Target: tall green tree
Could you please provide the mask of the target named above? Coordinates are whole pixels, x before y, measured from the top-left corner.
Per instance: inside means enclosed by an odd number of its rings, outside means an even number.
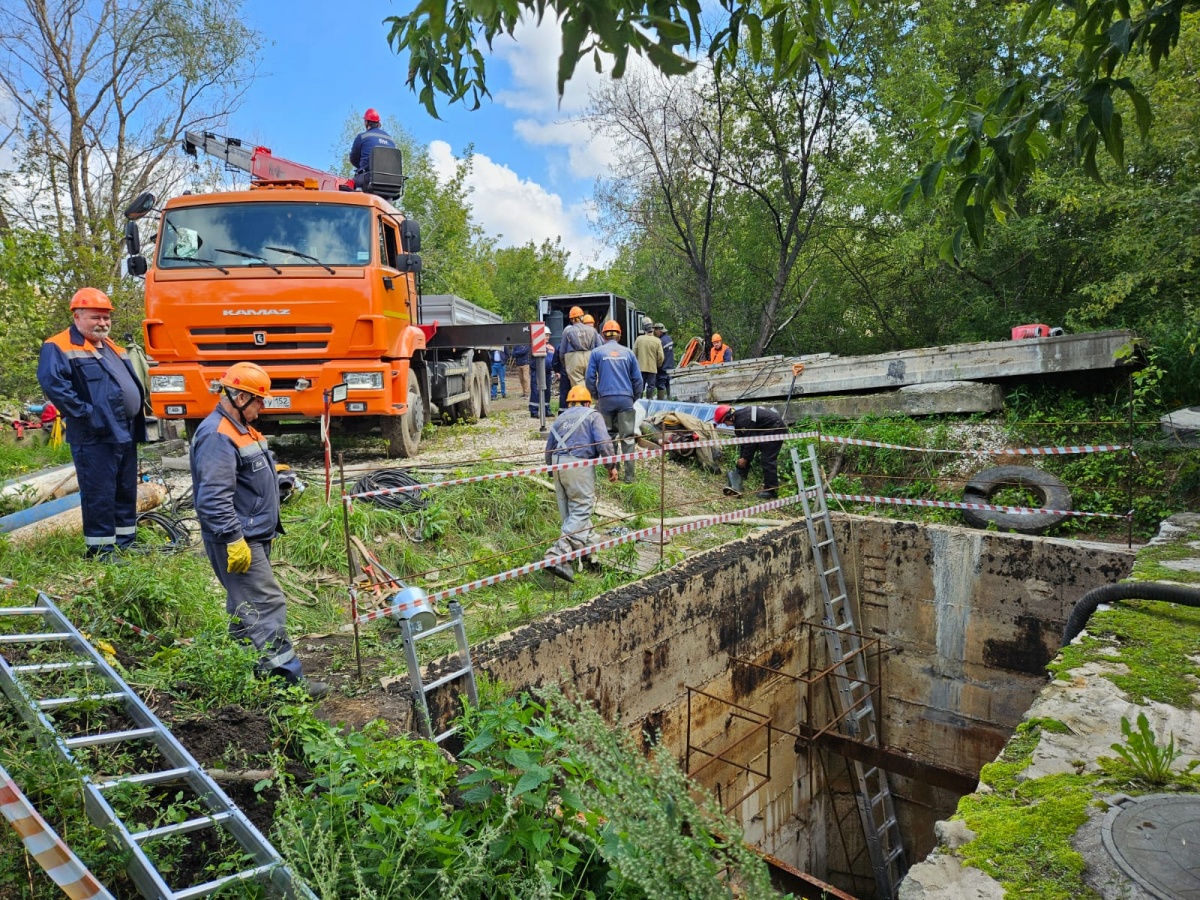
[[[536,301],[539,296],[572,292],[572,283],[568,273],[569,253],[562,245],[561,239],[545,239],[539,246],[532,241],[520,246],[496,248],[491,255],[491,290],[496,302],[496,308],[508,322],[531,321],[536,318]]]

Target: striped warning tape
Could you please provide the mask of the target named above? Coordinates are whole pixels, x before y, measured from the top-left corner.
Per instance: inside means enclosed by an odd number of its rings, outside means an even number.
[[[656,536],[659,532],[658,525],[630,532],[594,544],[483,578],[452,588],[429,594],[426,602],[433,603],[516,578],[596,552],[648,537]],[[710,516],[698,521],[687,523],[664,530],[664,534],[668,537],[700,529],[712,525],[732,522],[770,510],[777,509],[799,502],[800,498],[797,494],[757,504],[734,511]],[[386,616],[389,610],[378,610],[358,615],[356,604],[356,591],[351,588],[351,614],[361,624]]]
[[[1112,452],[1128,449],[1125,445],[1087,445],[1027,448],[1008,448],[993,450],[966,450],[908,446],[868,440],[826,435],[820,435],[820,441],[824,443],[844,444],[916,452],[990,456],[1036,456],[1065,455]]]
[[[1019,515],[1050,514],[1080,517],[1099,517],[1119,519],[1128,519],[1134,514],[1132,510],[1126,514],[1111,514],[1073,510],[1061,510],[993,505],[976,503],[899,498],[870,495],[858,495],[831,493],[827,497],[838,500],[861,503],[879,503],[895,505],[995,511]]]
[[[93,898],[113,900],[112,894],[101,885],[78,858],[39,814],[4,768],[0,765],[0,812],[18,833],[26,850],[53,881],[72,900],[89,900]]]
[[[561,470],[601,466],[611,466],[622,462],[656,458],[667,452],[683,449],[706,447],[737,446],[747,444],[817,437],[816,431],[786,435],[758,435],[751,437],[736,439],[731,438],[674,443],[668,448],[653,448],[591,459],[574,459],[566,462],[526,467],[518,469],[375,490],[344,495],[344,501],[349,503],[354,500],[422,490],[437,487],[451,486],[514,477],[550,473]]]

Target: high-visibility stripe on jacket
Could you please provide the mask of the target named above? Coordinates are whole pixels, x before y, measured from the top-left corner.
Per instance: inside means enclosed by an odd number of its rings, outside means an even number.
[[[106,337],[103,342],[126,368],[140,394],[139,411],[131,420],[126,414],[120,384],[94,343],[88,339],[73,325],[42,343],[37,371],[38,381],[49,400],[57,407],[64,420],[68,444],[87,444],[144,442],[146,438],[144,409],[145,393],[124,349]]]
[[[278,485],[274,459],[262,434],[252,427],[237,422],[220,406],[197,427],[190,452],[196,512],[204,541],[227,544],[242,538],[251,541],[269,540],[283,532],[280,522]]]

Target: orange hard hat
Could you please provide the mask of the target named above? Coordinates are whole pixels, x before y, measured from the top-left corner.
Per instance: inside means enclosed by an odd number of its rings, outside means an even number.
[[[364,122],[368,123],[372,122],[377,123],[381,121],[379,113],[373,108],[368,108],[364,114]]]
[[[579,306],[573,306],[568,313],[568,319],[573,320],[584,316],[584,312]]]
[[[717,344],[722,343],[722,336],[718,333],[714,333],[712,336],[712,340],[713,344]]]
[[[620,324],[614,320],[611,319],[605,322],[601,330],[603,334],[607,335],[614,332],[619,335],[623,332],[622,331]]]
[[[733,409],[730,405],[718,405],[715,411],[713,420],[715,424],[720,424],[732,413]]]
[[[585,314],[583,317],[583,321],[585,324],[594,325],[595,323],[595,318],[590,314]]]
[[[567,395],[567,404],[580,403],[588,403],[592,402],[592,397],[588,389],[582,385],[578,385],[571,388]]]
[[[92,287],[85,287],[78,290],[73,296],[70,303],[70,310],[83,309],[97,309],[110,311],[114,309],[110,299],[104,292]]]
[[[239,362],[231,366],[218,383],[234,390],[245,392],[264,399],[270,397],[271,378],[263,368],[256,364],[247,362]]]

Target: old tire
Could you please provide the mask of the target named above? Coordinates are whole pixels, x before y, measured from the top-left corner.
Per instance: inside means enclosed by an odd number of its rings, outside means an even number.
[[[398,458],[409,458],[416,455],[419,448],[421,433],[424,426],[424,409],[421,397],[415,386],[410,385],[407,400],[408,409],[403,415],[387,417],[384,421],[384,435],[388,441],[390,454]]]
[[[473,365],[475,380],[479,390],[479,403],[480,409],[477,418],[487,418],[490,413],[490,398],[491,384],[490,367],[485,363],[476,361]]]
[[[1073,506],[1070,492],[1063,482],[1048,472],[1028,466],[1008,465],[986,469],[970,479],[964,489],[963,502],[989,504],[992,498],[1004,488],[1015,486],[1026,488],[1038,497],[1040,507],[1056,510],[1071,510]],[[1044,513],[1027,515],[1006,513],[989,510],[963,509],[962,513],[965,521],[973,527],[984,528],[993,523],[1002,531],[1013,531],[1025,534],[1040,534],[1064,521],[1066,516],[1054,513]]]

